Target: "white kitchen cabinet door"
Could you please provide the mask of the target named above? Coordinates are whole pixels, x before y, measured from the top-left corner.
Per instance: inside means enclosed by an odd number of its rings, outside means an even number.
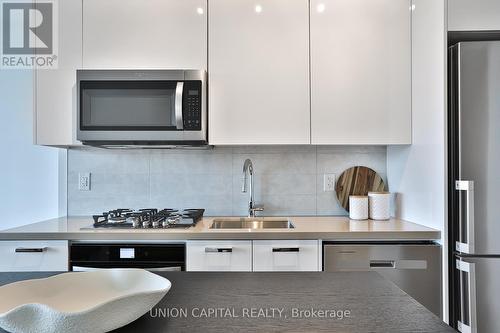
[[[66,0],[58,2],[58,23],[59,43],[57,55],[58,59],[58,69],[40,69],[35,71],[34,143],[39,145],[58,146],[65,146],[80,145],[76,138],[76,70],[82,66],[82,54],[81,43],[82,39],[81,0]]]
[[[245,144],[310,144],[310,116],[309,93],[308,0],[268,0],[259,2],[252,0],[209,0],[209,143],[216,145]]]
[[[448,0],[448,31],[464,31],[487,30],[500,30],[500,0]],[[415,9],[418,10],[417,6]]]
[[[68,271],[68,241],[0,241],[0,272],[33,271]]]
[[[186,271],[252,271],[252,241],[188,241],[186,245]]]
[[[83,0],[83,64],[85,68],[94,69],[206,69],[207,49],[207,0]]]
[[[409,0],[311,0],[310,12],[311,26],[311,112],[312,144],[411,144],[411,4]]]
[[[319,256],[319,246],[317,240],[255,240],[253,243],[253,271],[320,271]]]

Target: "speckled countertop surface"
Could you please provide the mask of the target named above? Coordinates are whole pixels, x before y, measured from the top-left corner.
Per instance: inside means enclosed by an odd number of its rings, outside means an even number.
[[[276,229],[255,230],[249,229],[237,229],[215,230],[210,228],[215,217],[206,217],[194,227],[187,229],[174,229],[160,230],[156,229],[122,230],[101,229],[93,230],[82,230],[81,228],[92,225],[92,217],[63,217],[31,224],[11,229],[0,231],[0,240],[170,240],[221,239],[311,239],[334,240],[440,240],[440,231],[407,221],[396,219],[392,219],[388,221],[357,221],[351,220],[347,217],[334,216],[288,217],[296,227],[290,230]]]
[[[139,319],[114,332],[140,332],[144,333],[163,332],[331,332],[357,333],[364,332],[393,332],[406,333],[415,332],[426,333],[447,332],[451,333],[455,331],[398,287],[375,272],[355,272],[233,273],[164,272],[158,273],[172,281],[172,287],[168,294],[154,308]],[[0,273],[0,285],[21,280],[46,277],[55,273]],[[186,315],[178,315],[182,309]],[[321,315],[327,312],[331,315]]]

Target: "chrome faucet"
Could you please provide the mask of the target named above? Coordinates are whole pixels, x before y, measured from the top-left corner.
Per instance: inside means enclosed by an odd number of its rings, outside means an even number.
[[[256,206],[254,202],[254,182],[253,178],[254,170],[252,161],[250,159],[246,159],[244,163],[243,170],[243,179],[242,192],[245,193],[247,192],[247,187],[248,187],[249,196],[248,213],[248,217],[256,217],[255,213],[259,211],[263,211],[265,207],[261,206]],[[247,186],[247,174],[249,175],[250,181],[249,185]]]

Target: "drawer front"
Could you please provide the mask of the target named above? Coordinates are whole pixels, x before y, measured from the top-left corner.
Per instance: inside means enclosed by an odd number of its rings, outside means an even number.
[[[252,241],[188,241],[186,248],[186,263],[187,271],[252,271]]]
[[[0,271],[4,272],[29,271],[68,271],[68,241],[0,241]]]
[[[314,240],[261,240],[253,242],[253,271],[319,271],[319,250],[318,241]]]

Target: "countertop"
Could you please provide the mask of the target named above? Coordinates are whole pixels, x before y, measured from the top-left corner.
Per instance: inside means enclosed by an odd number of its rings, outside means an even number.
[[[172,288],[162,301],[150,311],[136,321],[116,331],[125,333],[130,332],[152,333],[163,332],[374,332],[456,332],[437,317],[389,281],[384,279],[377,272],[254,273],[206,273],[184,272],[165,272],[159,274],[169,279],[172,283]],[[0,285],[20,280],[45,277],[54,273],[0,273]],[[314,311],[318,315],[327,311],[329,316],[333,313],[336,317],[319,318],[311,316]]]
[[[293,216],[289,218],[296,227],[290,230],[270,229],[259,230],[239,229],[214,230],[209,228],[215,217],[206,217],[194,227],[187,229],[170,229],[166,230],[150,229],[143,229],[113,230],[109,229],[81,230],[82,227],[92,226],[92,217],[63,217],[40,222],[6,230],[0,232],[0,240],[184,240],[207,239],[305,239],[340,240],[435,240],[440,239],[440,231],[417,224],[395,218],[388,221],[351,221],[348,217],[328,216],[305,217]]]

